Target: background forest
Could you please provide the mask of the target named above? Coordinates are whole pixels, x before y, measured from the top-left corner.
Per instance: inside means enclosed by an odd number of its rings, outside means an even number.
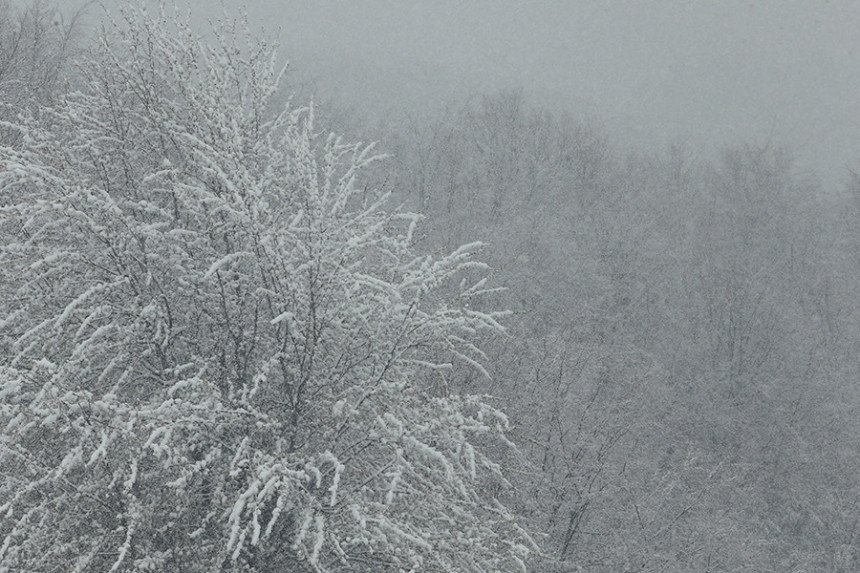
[[[312,111],[292,111],[256,140],[244,130],[302,88],[289,82],[277,93],[256,75],[220,77],[234,69],[213,55],[213,72],[186,95],[178,67],[157,70],[172,47],[157,20],[101,44],[75,22],[42,3],[18,11],[0,4],[0,143],[3,147],[0,308],[0,571],[40,571],[72,563],[80,570],[173,570],[195,563],[194,543],[171,550],[171,536],[190,535],[197,518],[207,522],[191,539],[218,556],[205,570],[512,570],[521,563],[534,572],[850,572],[860,570],[860,389],[860,177],[846,171],[843,184],[829,189],[793,168],[791,151],[770,140],[726,148],[715,159],[683,144],[663,149],[628,149],[589,124],[540,108],[518,91],[486,94],[431,112],[392,117],[379,124],[319,93]],[[126,395],[107,384],[101,398],[103,422],[143,431],[136,442],[76,421],[70,405],[122,370],[110,358],[118,341],[143,357],[126,370],[138,386]],[[99,509],[65,518],[81,538],[50,538],[51,519],[97,496],[103,506],[125,496],[135,501],[99,531]],[[136,514],[173,510],[152,491],[166,483],[194,503],[170,520],[180,534]],[[275,199],[265,182],[278,176],[299,189],[327,189],[309,199]],[[282,471],[282,491],[302,491],[301,503],[263,490],[241,471],[268,476]],[[387,159],[372,162],[363,149],[325,139],[330,131],[350,141],[373,141]],[[69,285],[88,282],[87,264],[104,270],[100,291],[78,296]],[[315,261],[320,283],[298,286],[304,259]],[[205,505],[232,492],[242,501],[210,516]],[[50,201],[83,212],[72,232]],[[150,420],[128,405],[153,398],[164,401]],[[292,419],[275,423],[279,391],[289,395]],[[229,199],[232,184],[262,189],[254,199]],[[167,411],[176,411],[177,438],[160,438]],[[217,426],[219,445],[187,445]],[[301,249],[274,240],[283,227],[294,231]],[[212,426],[196,427],[197,406],[211,409]],[[295,503],[296,517],[273,524],[284,503]],[[94,544],[89,560],[74,561],[98,535],[113,552]],[[180,373],[211,355],[205,376]],[[245,81],[236,99],[211,90]],[[262,158],[257,166],[236,150],[247,144]],[[76,173],[105,193],[85,194]],[[142,455],[157,440],[170,455]],[[78,461],[55,454],[79,444]],[[63,541],[55,561],[38,555]],[[189,195],[172,199],[166,191],[182,184]],[[431,509],[440,507],[450,526],[440,527]],[[335,495],[356,500],[339,514]],[[170,141],[180,125],[190,125],[184,140]],[[50,383],[73,394],[50,398]],[[122,265],[132,286],[113,280]],[[320,173],[301,170],[317,156]],[[278,454],[298,461],[279,470]],[[55,409],[60,423],[40,422]],[[252,444],[230,439],[253,434]],[[253,251],[250,263],[235,253]]]

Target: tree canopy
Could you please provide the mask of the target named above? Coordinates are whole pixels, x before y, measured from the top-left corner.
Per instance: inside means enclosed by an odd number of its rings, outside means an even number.
[[[387,191],[361,184],[361,171],[378,159],[371,148],[315,131],[312,108],[283,104],[276,46],[254,41],[239,21],[216,25],[211,44],[198,38],[185,16],[163,12],[152,17],[141,11],[125,12],[83,66],[83,88],[6,126],[20,133],[20,144],[0,149],[2,203],[0,266],[0,571],[276,571],[517,571],[534,545],[501,500],[508,482],[488,452],[509,447],[506,416],[477,396],[457,394],[450,386],[451,373],[464,366],[486,375],[476,336],[500,332],[499,315],[476,303],[490,293],[476,243],[431,256],[417,252],[419,216],[386,208]]]

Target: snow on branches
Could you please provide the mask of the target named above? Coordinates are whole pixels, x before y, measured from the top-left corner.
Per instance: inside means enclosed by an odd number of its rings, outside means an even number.
[[[533,543],[493,493],[507,482],[482,445],[505,444],[506,417],[476,397],[449,395],[445,378],[457,362],[485,373],[475,335],[499,330],[498,314],[468,309],[467,300],[486,294],[484,282],[460,281],[485,267],[474,258],[481,245],[467,245],[443,257],[420,255],[412,247],[419,216],[385,211],[386,194],[358,186],[361,171],[377,158],[370,148],[315,133],[312,109],[279,104],[281,72],[274,47],[247,41],[234,22],[216,28],[214,46],[201,42],[182,17],[128,12],[86,67],[85,88],[18,124],[24,145],[0,149],[0,234],[0,572],[65,570],[300,571],[519,571]]]

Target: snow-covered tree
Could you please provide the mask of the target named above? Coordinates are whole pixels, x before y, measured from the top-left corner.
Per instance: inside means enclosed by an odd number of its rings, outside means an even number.
[[[500,500],[507,483],[488,448],[508,447],[505,415],[477,397],[452,393],[447,382],[456,363],[485,373],[475,335],[499,330],[498,314],[474,311],[473,299],[487,295],[484,279],[471,284],[460,279],[482,269],[476,243],[439,256],[421,255],[413,249],[419,216],[385,210],[386,193],[359,184],[360,170],[377,159],[370,148],[314,132],[313,109],[278,106],[281,71],[274,46],[256,43],[236,21],[215,25],[211,44],[196,36],[184,15],[125,13],[83,68],[84,89],[16,124],[24,144],[0,150],[0,192],[6,196],[0,225],[0,571],[518,571],[534,544]]]

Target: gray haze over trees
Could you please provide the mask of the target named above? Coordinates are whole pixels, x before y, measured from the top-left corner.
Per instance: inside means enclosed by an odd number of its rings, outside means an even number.
[[[659,148],[686,142],[710,158],[723,146],[753,141],[774,141],[792,147],[800,172],[814,172],[830,184],[844,184],[846,168],[859,169],[860,106],[855,94],[860,81],[860,6],[851,0],[715,0],[585,1],[553,0],[406,0],[318,0],[311,2],[271,0],[236,2],[189,0],[199,24],[227,12],[235,17],[245,6],[252,26],[279,38],[296,75],[317,86],[325,97],[331,97],[368,115],[387,117],[392,110],[411,113],[501,90],[522,89],[535,104],[602,124],[618,147]],[[60,5],[69,11],[86,0],[64,0]],[[102,9],[91,3],[92,20],[97,23]],[[106,8],[129,3],[105,0]],[[26,5],[27,0],[13,0],[13,5]]]
[[[725,145],[772,140],[792,147],[800,171],[815,171],[829,183],[844,183],[846,167],[859,168],[860,104],[855,94],[860,81],[860,6],[850,0],[811,2],[804,0],[710,1],[652,0],[648,2],[541,0],[526,1],[470,0],[413,1],[373,0],[294,2],[256,0],[246,3],[251,20],[278,33],[298,73],[316,78],[325,91],[367,112],[384,115],[397,108],[413,113],[446,102],[501,90],[522,89],[531,102],[604,125],[614,145],[655,148],[685,141],[712,158]],[[213,3],[195,0],[197,7],[211,12]]]
[[[262,1],[249,4],[247,24],[197,1],[186,23],[184,13],[89,8],[81,20],[45,4],[0,4],[0,571],[243,571],[846,572],[860,570],[860,301],[860,178],[856,104],[858,10],[850,3],[645,3],[329,2],[292,6]],[[80,25],[105,18],[101,31]]]

